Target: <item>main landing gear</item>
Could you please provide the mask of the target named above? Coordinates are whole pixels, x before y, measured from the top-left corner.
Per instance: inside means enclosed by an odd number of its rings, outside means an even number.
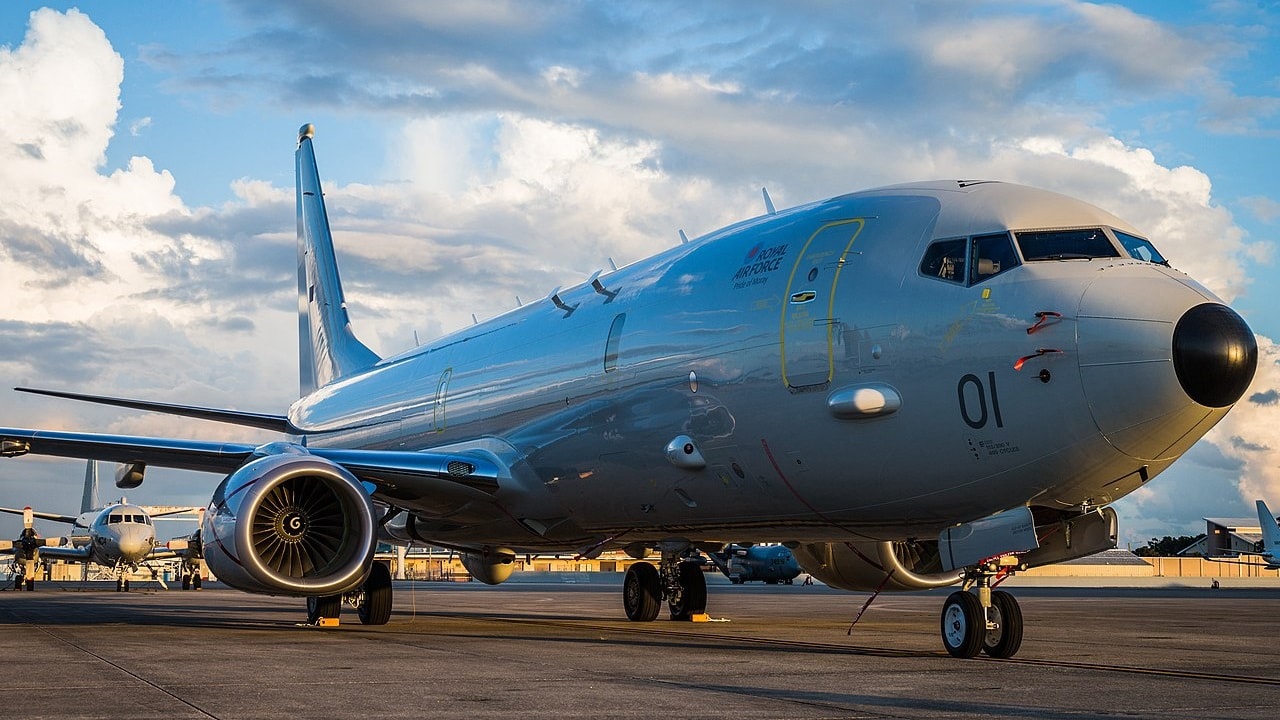
[[[318,625],[322,618],[338,619],[344,603],[355,608],[362,624],[369,625],[384,625],[390,620],[392,605],[392,579],[389,566],[380,562],[374,562],[364,583],[359,589],[342,595],[314,596],[307,597],[307,624]]]
[[[973,658],[981,651],[994,658],[1011,658],[1020,648],[1023,635],[1023,620],[1020,608],[1015,598],[1007,592],[991,589],[992,581],[1017,560],[1009,555],[1012,563],[1003,558],[992,561],[967,572],[964,584],[965,589],[952,593],[944,604],[941,616],[941,631],[944,647],[955,658]],[[976,593],[969,590],[976,586]]]
[[[678,552],[663,552],[659,567],[643,561],[632,564],[627,571],[624,582],[623,602],[628,619],[640,622],[654,621],[659,613],[663,598],[667,601],[671,620],[688,621],[695,615],[705,613],[707,601],[707,590],[701,562],[696,553],[687,548]]]

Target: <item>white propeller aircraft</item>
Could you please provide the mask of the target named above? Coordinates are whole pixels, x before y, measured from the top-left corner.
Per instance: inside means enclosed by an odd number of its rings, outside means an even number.
[[[0,507],[0,512],[24,515],[24,538],[31,527],[32,517],[70,524],[72,528],[67,545],[38,547],[38,555],[29,559],[23,578],[29,591],[34,587],[34,567],[41,560],[60,560],[99,565],[111,571],[116,579],[116,591],[129,591],[129,574],[148,561],[186,556],[187,546],[184,542],[181,550],[173,549],[156,539],[153,518],[186,515],[196,518],[204,508],[167,506],[145,506],[130,504],[122,497],[118,502],[96,507],[97,471],[95,460],[87,463],[82,512],[75,516],[35,511],[30,508],[18,509]],[[15,589],[20,582],[15,573]]]
[[[206,563],[223,582],[246,591],[307,597],[310,618],[335,617],[345,598],[368,624],[388,622],[392,589],[386,566],[372,562],[376,542],[423,543],[457,550],[477,579],[496,584],[509,577],[516,554],[623,548],[639,560],[624,578],[623,607],[632,621],[653,621],[665,600],[673,619],[689,619],[707,608],[700,554],[740,539],[786,543],[806,571],[829,585],[854,590],[914,590],[964,584],[943,603],[942,642],[951,655],[1011,657],[1022,643],[1022,615],[1014,598],[991,584],[1006,573],[1098,552],[1116,544],[1116,515],[1108,506],[1165,470],[1227,413],[1251,383],[1258,357],[1255,338],[1242,318],[1197,281],[1172,268],[1139,230],[1101,209],[1055,193],[995,181],[934,181],[867,190],[765,214],[694,239],[391,357],[381,358],[356,338],[348,318],[308,124],[299,134],[296,156],[301,397],[282,416],[41,390],[32,392],[233,423],[286,433],[290,440],[259,445],[0,428],[0,454],[86,457],[222,473],[202,525]]]

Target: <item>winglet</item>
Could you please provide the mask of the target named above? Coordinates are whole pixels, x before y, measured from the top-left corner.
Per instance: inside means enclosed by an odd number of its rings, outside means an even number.
[[[768,215],[776,215],[776,209],[772,200],[766,188],[762,187],[762,194],[766,209]]]
[[[340,378],[373,366],[381,359],[355,336],[351,328],[338,270],[313,148],[314,126],[306,123],[300,130],[296,154],[300,371],[300,393],[305,395]]]

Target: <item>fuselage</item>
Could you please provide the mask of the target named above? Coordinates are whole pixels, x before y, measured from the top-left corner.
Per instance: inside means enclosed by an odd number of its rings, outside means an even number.
[[[1193,379],[1187,346],[1220,318],[1200,318],[1200,305],[1227,310],[1211,292],[1133,245],[1141,233],[1105,211],[1064,196],[1010,184],[949,182],[887,188],[852,194],[739,223],[387,360],[300,399],[288,415],[312,446],[407,450],[451,448],[493,454],[512,468],[496,498],[499,512],[462,503],[411,499],[397,505],[419,514],[419,530],[441,540],[544,548],[601,538],[789,541],[926,536],[948,526],[1026,504],[1073,511],[1109,504],[1164,470],[1227,412],[1242,371],[1224,379]],[[698,460],[685,463],[673,442]]]
[[[120,565],[137,566],[156,546],[154,526],[149,514],[140,507],[125,503],[116,503],[97,510],[82,513],[75,522],[71,539],[74,547],[90,547],[91,562],[107,567]]]

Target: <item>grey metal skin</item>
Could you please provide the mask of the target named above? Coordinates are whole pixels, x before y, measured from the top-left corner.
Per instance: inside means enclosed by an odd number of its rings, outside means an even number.
[[[585,283],[470,327],[344,378],[294,403],[288,421],[306,433],[308,446],[402,450],[485,448],[511,469],[491,503],[440,504],[439,498],[392,498],[395,506],[423,512],[415,521],[417,535],[448,545],[483,544],[535,549],[683,538],[703,542],[749,537],[762,542],[929,537],[944,527],[1024,504],[1076,511],[1112,502],[1161,472],[1229,410],[1191,401],[1174,371],[1173,332],[1189,308],[1220,300],[1181,272],[1126,257],[1028,263],[968,288],[923,276],[917,268],[931,240],[1035,228],[1102,227],[1138,232],[1112,214],[1060,195],[1009,184],[938,182],[859,192],[749,220],[596,278],[607,294]],[[830,406],[832,396],[858,387],[889,388],[901,398],[899,410],[851,418]],[[681,468],[663,456],[666,444],[680,434],[692,438],[706,468]],[[1062,315],[1029,335],[1041,311]],[[1032,358],[1015,370],[1015,362],[1041,349],[1061,350]],[[615,322],[622,326],[615,346],[609,340]]]
[[[211,540],[219,523],[244,515],[219,499],[256,481],[237,470],[256,456],[307,454],[342,467],[326,474],[333,487],[366,486],[373,504],[346,534],[377,527],[383,538],[429,542],[489,557],[511,557],[512,552],[574,551],[589,555],[610,547],[709,547],[744,539],[793,543],[933,539],[941,529],[1026,505],[1048,521],[1104,506],[1158,475],[1228,412],[1253,377],[1257,343],[1239,316],[1184,273],[1127,256],[1113,232],[1140,233],[1110,213],[1061,195],[1010,184],[948,181],[898,186],[845,195],[741,222],[384,360],[357,341],[346,314],[308,126],[297,145],[302,396],[284,417],[51,392],[57,395],[285,431],[293,442],[253,445],[0,428],[0,455],[52,454],[230,473],[205,518],[206,548],[235,564],[235,554]],[[1101,228],[1117,257],[1026,261],[968,285],[924,275],[921,258],[932,241],[1025,229]],[[282,575],[249,587],[302,594],[314,591]]]

